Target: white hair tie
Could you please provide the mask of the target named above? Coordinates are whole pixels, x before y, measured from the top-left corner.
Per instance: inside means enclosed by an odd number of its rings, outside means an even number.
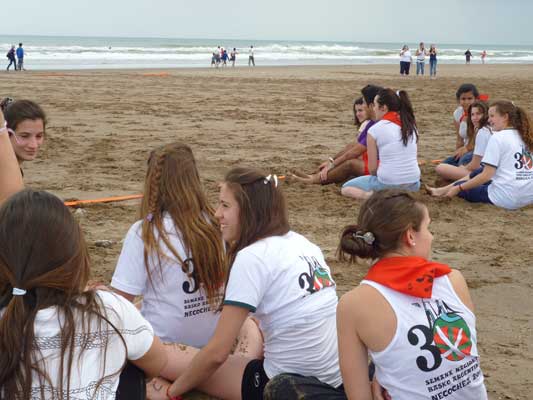
[[[397,90],[396,93],[397,96],[400,97],[400,90]]]
[[[264,178],[264,184],[270,183],[273,178],[274,182],[274,185],[277,189],[278,185],[278,179],[277,175],[274,174],[274,175],[271,174]]]
[[[26,290],[14,287],[13,286],[12,295],[15,296],[22,296],[26,294],[27,292]]]

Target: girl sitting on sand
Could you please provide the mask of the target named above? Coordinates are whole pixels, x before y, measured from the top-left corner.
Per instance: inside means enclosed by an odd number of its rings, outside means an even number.
[[[179,395],[196,388],[222,399],[262,399],[265,386],[270,379],[284,371],[317,378],[314,390],[325,388],[344,398],[343,391],[334,389],[342,384],[338,363],[335,317],[337,298],[334,281],[320,249],[302,236],[290,230],[285,200],[276,177],[250,168],[235,168],[228,173],[220,187],[220,201],[216,214],[219,220],[223,236],[229,247],[230,271],[220,318],[214,336],[202,350],[178,349],[169,358],[169,364],[162,375],[176,380],[167,392],[169,396]],[[259,319],[265,340],[265,357],[260,359],[230,356],[233,344],[250,311]]]
[[[164,346],[154,334],[150,325],[129,302],[110,292],[85,290],[90,272],[90,261],[86,244],[81,230],[69,210],[60,199],[46,192],[24,190],[10,197],[0,209],[0,342],[0,392],[5,399],[27,399],[34,398],[49,399],[82,397],[114,400],[119,382],[119,375],[127,359],[150,375],[157,375],[167,362]],[[6,187],[22,187],[22,182],[14,156],[5,153],[2,145],[0,163],[15,174],[0,173],[0,186],[4,198]],[[0,129],[0,143],[5,141],[5,129]],[[0,127],[5,122],[0,114]]]
[[[340,183],[357,176],[368,175],[367,137],[368,129],[375,123],[374,118],[373,102],[377,92],[382,88],[372,85],[367,85],[361,90],[362,96],[354,102],[354,124],[359,127],[358,134],[355,143],[350,143],[341,151],[321,164],[315,174],[308,175],[297,171],[290,177],[297,181],[310,184],[319,184]]]
[[[521,108],[508,101],[498,101],[491,103],[489,110],[489,121],[494,132],[488,143],[482,160],[483,168],[475,171],[462,179],[442,188],[428,188],[431,195],[453,197],[457,195],[470,202],[490,203],[506,209],[517,209],[533,203],[533,127],[527,113]]]
[[[445,180],[457,180],[481,167],[481,159],[483,158],[488,142],[492,135],[492,131],[488,122],[488,106],[486,102],[476,101],[468,109],[469,118],[467,118],[467,135],[469,143],[472,143],[474,147],[472,160],[468,164],[456,166],[443,163],[436,167],[436,173]]]
[[[346,393],[350,400],[371,400],[372,396],[366,370],[368,354],[375,365],[375,377],[393,400],[419,400],[431,398],[482,400],[487,398],[483,375],[480,368],[473,306],[463,274],[447,265],[429,261],[433,237],[429,229],[430,219],[427,207],[406,192],[389,190],[374,193],[361,207],[356,225],[347,226],[343,231],[338,251],[340,259],[355,262],[357,258],[376,260],[359,286],[342,297],[337,310],[337,321],[340,365]]]
[[[467,131],[468,110],[471,104],[478,100],[480,95],[476,86],[472,84],[467,83],[461,85],[456,92],[456,98],[458,105],[453,114],[454,122],[456,130],[456,149],[454,154],[443,161],[444,164],[448,164],[456,166],[468,164],[472,158],[473,143],[469,142]]]
[[[420,171],[417,160],[417,146],[418,134],[414,115],[410,100],[406,92],[402,90],[395,92],[391,89],[381,89],[374,100],[374,111],[378,122],[369,129],[367,140],[370,175],[355,178],[345,183],[340,192],[346,196],[361,199],[366,199],[375,191],[390,188],[399,188],[418,192],[420,185]]]
[[[33,101],[27,100],[20,100],[12,102],[5,107],[4,114],[10,139],[20,167],[26,161],[33,161],[37,156],[39,150],[45,140],[46,115],[41,107]]]

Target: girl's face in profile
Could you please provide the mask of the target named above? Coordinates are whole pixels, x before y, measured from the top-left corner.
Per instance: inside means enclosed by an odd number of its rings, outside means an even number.
[[[383,106],[378,103],[379,97],[380,96],[376,96],[374,100],[374,107],[375,119],[377,120],[381,120],[383,116],[387,113],[387,109]]]
[[[357,120],[361,123],[366,120],[368,119],[367,111],[367,107],[366,107],[362,104],[356,104],[354,109]]]
[[[15,130],[10,132],[10,139],[15,153],[19,162],[24,161],[32,161],[37,157],[39,148],[40,148],[44,141],[44,122],[40,119],[33,120],[28,119],[20,122]]]
[[[498,112],[496,108],[497,107],[490,107],[489,110],[489,122],[491,126],[494,131],[499,131],[503,130],[507,128],[509,122],[508,115],[503,115]]]
[[[220,227],[223,238],[228,244],[237,241],[240,236],[240,208],[234,195],[225,182],[220,185],[219,204],[216,210],[215,216],[218,220],[220,224]]]

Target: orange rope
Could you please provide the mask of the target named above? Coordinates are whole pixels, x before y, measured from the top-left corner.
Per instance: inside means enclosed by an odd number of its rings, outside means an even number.
[[[143,196],[142,194],[139,194],[135,195],[131,195],[111,197],[87,200],[80,200],[63,202],[67,206],[75,206],[87,204],[95,204],[100,203],[115,202],[142,198]]]

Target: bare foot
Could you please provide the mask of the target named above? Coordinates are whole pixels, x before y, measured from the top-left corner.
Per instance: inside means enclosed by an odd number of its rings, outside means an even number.
[[[449,189],[449,186],[447,186],[439,188],[434,188],[424,184],[424,188],[426,192],[432,196],[437,197],[442,197],[446,195]]]
[[[167,389],[172,383],[160,377],[157,377],[152,379],[146,383],[147,399],[150,400],[168,400],[167,394]]]
[[[307,184],[319,184],[320,182],[320,178],[319,174],[311,174],[313,175],[308,174],[295,170],[291,173],[287,175],[290,177],[290,180]]]

